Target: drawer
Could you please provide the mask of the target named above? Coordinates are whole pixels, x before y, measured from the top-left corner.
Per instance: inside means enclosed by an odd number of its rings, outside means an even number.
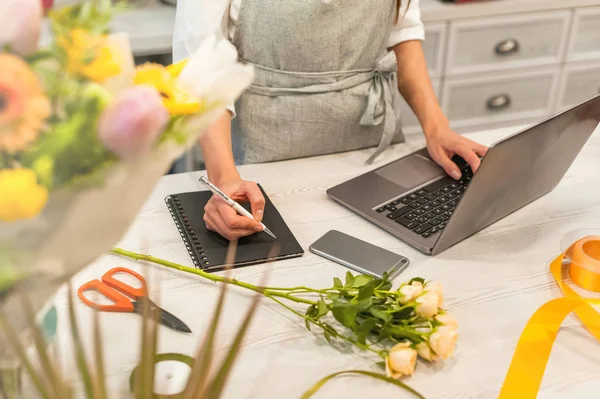
[[[402,123],[404,134],[413,134],[421,131],[421,127],[419,122],[416,116],[405,100],[402,97],[401,99]],[[441,81],[436,79],[432,79],[432,84],[437,97],[439,98],[440,94],[441,85]]]
[[[563,110],[583,102],[599,94],[600,94],[600,62],[596,62],[583,65],[568,65],[564,68],[561,80],[561,87],[559,93],[557,110]]]
[[[425,39],[423,43],[423,50],[425,58],[427,62],[430,78],[437,78],[442,75],[445,49],[446,47],[446,37],[447,25],[444,23],[430,23],[432,24],[424,23]]]
[[[545,117],[552,112],[559,72],[558,68],[546,68],[529,72],[514,72],[482,77],[458,78],[451,78],[446,80],[442,89],[442,106],[453,128],[486,125],[526,119]]]
[[[569,45],[568,56],[568,61],[583,60],[600,59],[600,7],[596,8],[584,9],[577,9],[575,13],[571,37]]]
[[[449,36],[448,56],[446,75],[455,75],[479,72],[503,70],[520,67],[537,66],[557,64],[563,60],[567,41],[567,33],[571,16],[570,11],[557,11],[522,15],[518,16],[484,18],[470,21],[462,21],[451,24]]]

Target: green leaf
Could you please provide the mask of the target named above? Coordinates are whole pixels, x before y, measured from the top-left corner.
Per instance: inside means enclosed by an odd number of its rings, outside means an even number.
[[[381,368],[385,370],[386,365],[385,361],[379,361],[381,362],[377,362],[376,365]]]
[[[356,320],[357,310],[352,307],[332,307],[332,313],[336,319],[338,321],[344,326],[348,328],[353,330],[356,326]]]
[[[392,315],[386,312],[385,308],[377,307],[372,307],[368,310],[373,316],[381,320],[385,323],[387,323],[392,319]]]
[[[343,288],[343,285],[340,279],[336,277],[333,279],[334,283],[334,287],[339,288]]]
[[[375,290],[375,287],[378,282],[377,280],[373,280],[368,283],[360,288],[359,291],[357,299],[359,300],[359,301],[367,298],[371,298],[374,294]]]
[[[363,286],[373,280],[373,278],[374,277],[367,275],[362,274],[355,277],[353,285],[353,288],[358,288]]]
[[[331,333],[327,330],[324,330],[324,337],[327,342],[331,345],[332,343],[331,337]]]
[[[417,332],[412,329],[407,327],[389,324],[386,329],[394,338],[399,339],[407,339],[414,343],[419,343],[425,341],[421,334]]]
[[[370,297],[369,297],[356,302],[355,307],[358,311],[365,311],[370,307],[372,306],[373,302],[372,298]]]
[[[412,307],[409,307],[393,312],[393,315],[394,319],[405,319],[409,317],[412,313],[413,312],[413,308]]]
[[[318,303],[318,310],[317,317],[320,317],[327,314],[329,311],[329,309],[327,305],[322,298],[321,299]],[[310,305],[313,306],[315,305]]]
[[[307,330],[311,331],[310,324],[310,320],[308,319],[313,319],[316,317],[317,313],[317,309],[315,305],[310,305],[312,306],[307,307],[305,314],[307,318],[305,320],[305,325],[307,329]]]
[[[350,272],[351,271],[347,271],[346,276],[346,281],[345,286],[346,288],[350,288],[353,286],[355,278],[354,277]]]
[[[338,376],[346,374],[358,374],[367,376],[392,384],[397,386],[411,393],[420,399],[426,399],[421,394],[407,385],[395,379],[389,378],[384,375],[368,371],[356,370],[348,370],[334,373],[327,376],[320,380],[315,384],[307,391],[302,395],[301,399],[307,399],[311,398],[314,394],[318,392],[320,388],[326,384],[330,380]]]
[[[381,291],[389,291],[392,287],[392,283],[388,281],[383,281],[382,283],[377,289]]]
[[[422,284],[423,284],[425,283],[425,279],[418,277],[414,277],[416,278],[412,278],[408,283],[409,285],[413,283],[411,282],[418,282]]]
[[[336,301],[340,298],[340,294],[339,293],[335,293],[331,292],[327,294],[328,299],[332,301]]]
[[[356,331],[358,340],[360,344],[365,344],[366,340],[367,339],[365,338],[369,336],[376,325],[376,319],[372,318],[369,318],[360,324]]]

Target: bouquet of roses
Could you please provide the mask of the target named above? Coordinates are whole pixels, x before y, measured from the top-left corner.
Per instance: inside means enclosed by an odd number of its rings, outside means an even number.
[[[250,83],[253,77],[253,69],[238,63],[236,49],[226,40],[208,40],[189,58],[173,65],[165,66],[151,63],[135,66],[127,35],[109,31],[111,16],[121,8],[110,0],[89,0],[51,11],[48,18],[53,39],[43,48],[38,48],[43,17],[42,0],[2,0],[0,7],[0,293],[5,309],[16,285],[38,285],[28,291],[35,305],[37,295],[42,303],[65,280],[114,245],[123,235],[157,181],[170,167],[224,111]],[[19,318],[19,312],[8,313],[9,318]]]

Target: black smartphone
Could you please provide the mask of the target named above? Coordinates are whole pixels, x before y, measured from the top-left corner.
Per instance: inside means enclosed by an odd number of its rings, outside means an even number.
[[[370,275],[377,278],[382,278],[384,273],[388,273],[389,278],[392,279],[405,270],[409,263],[409,259],[393,252],[336,230],[331,230],[324,235],[312,244],[309,248],[311,252],[349,268],[360,273]]]

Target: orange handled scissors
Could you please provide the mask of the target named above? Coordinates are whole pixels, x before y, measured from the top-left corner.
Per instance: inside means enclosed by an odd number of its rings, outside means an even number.
[[[144,277],[132,270],[121,267],[117,267],[110,270],[103,275],[101,280],[93,280],[86,283],[81,286],[78,291],[79,298],[87,305],[97,310],[109,312],[128,312],[142,314],[143,310],[142,301],[148,301],[151,314],[160,314],[159,321],[164,325],[178,331],[187,332],[191,332],[188,326],[182,321],[175,316],[159,307],[149,299],[147,289],[146,281]],[[108,305],[102,305],[87,298],[84,294],[87,291],[97,291],[115,303]],[[125,273],[135,278],[141,283],[141,287],[137,288],[127,284],[119,280],[113,276],[118,273]]]

